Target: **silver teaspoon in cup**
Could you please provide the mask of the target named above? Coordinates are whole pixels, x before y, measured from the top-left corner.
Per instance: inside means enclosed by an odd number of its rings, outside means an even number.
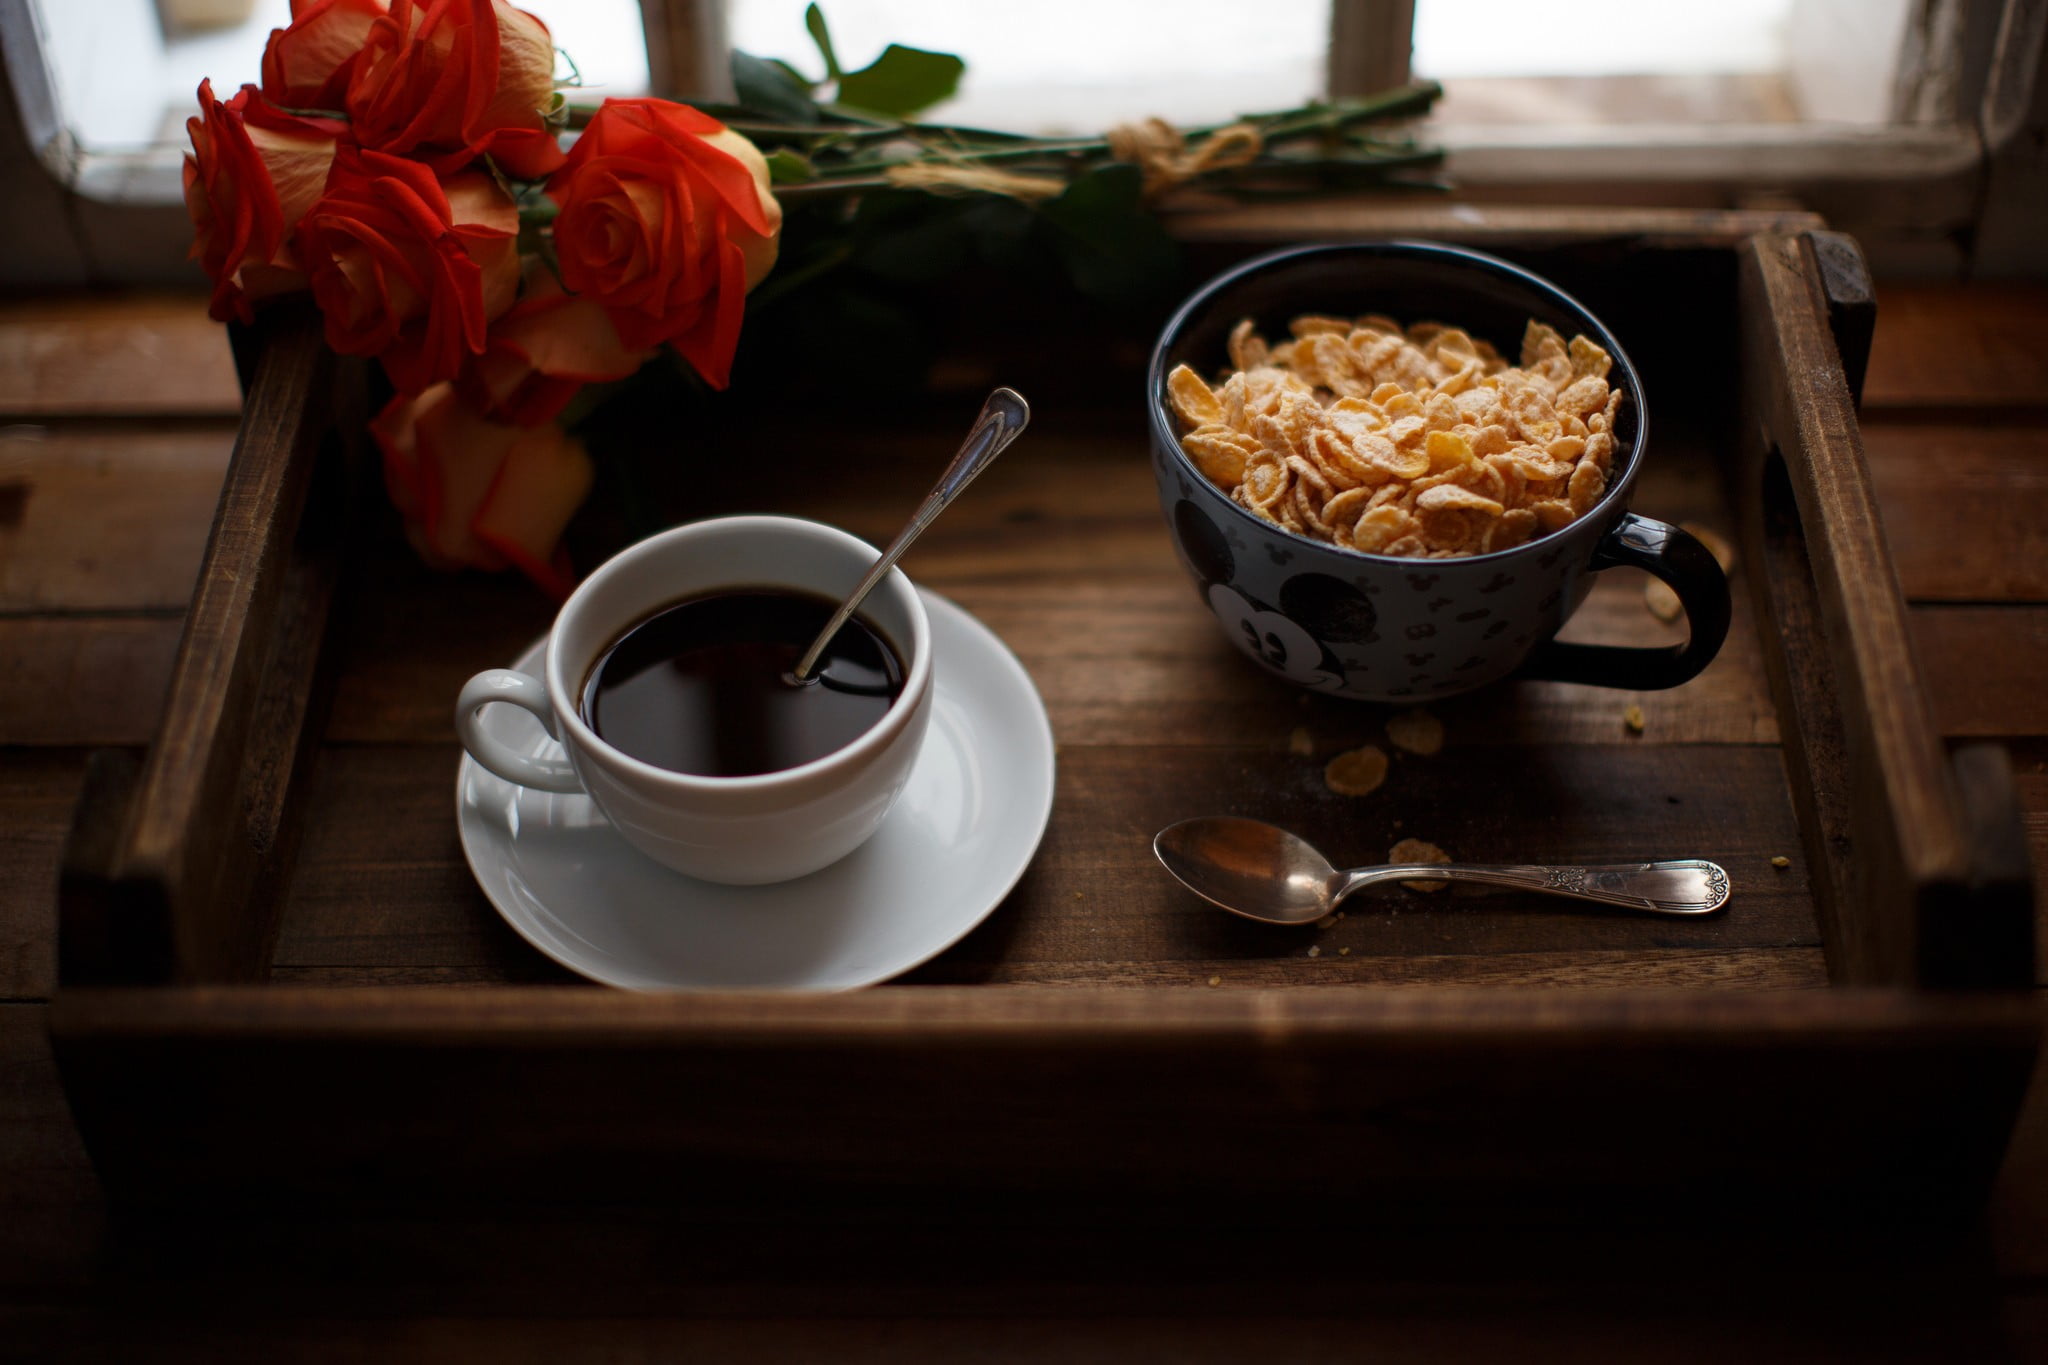
[[[1586,866],[1394,864],[1338,870],[1311,844],[1278,826],[1243,818],[1203,817],[1171,825],[1154,836],[1154,851],[1167,871],[1196,894],[1237,915],[1263,922],[1288,925],[1312,923],[1331,913],[1346,897],[1367,886],[1396,881],[1471,882],[1510,887],[1660,914],[1699,915],[1718,910],[1729,899],[1730,885],[1726,871],[1711,862],[1690,860]]]
[[[908,522],[828,621],[787,678],[799,684],[811,682],[811,672],[824,648],[922,531],[1023,431],[1029,420],[1029,406],[1021,395],[1004,386],[990,394],[959,450]]]

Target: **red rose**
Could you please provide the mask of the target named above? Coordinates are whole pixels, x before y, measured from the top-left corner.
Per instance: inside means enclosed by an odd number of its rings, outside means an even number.
[[[585,449],[551,423],[531,428],[493,424],[469,409],[448,384],[437,385],[416,397],[398,396],[371,425],[382,452],[387,489],[405,520],[408,537],[426,562],[438,568],[517,566],[556,598],[566,597],[575,580],[558,540],[589,488],[594,474]]]
[[[468,358],[483,351],[489,322],[513,305],[519,281],[517,206],[488,175],[473,171],[442,180],[421,163],[346,147],[335,161],[326,192],[298,224],[297,249],[322,312],[328,344],[342,354],[378,357],[397,388],[414,395],[440,380],[453,379]]]
[[[748,290],[766,274],[776,258],[782,214],[771,192],[766,161],[749,141],[698,110],[656,99],[610,99],[596,114],[546,188],[561,207],[553,231],[564,283],[572,292],[603,305],[628,348],[670,343],[715,387],[726,385]]]
[[[491,155],[514,178],[535,180],[563,163],[559,140],[544,115],[554,101],[555,48],[548,30],[538,19],[499,0],[392,0],[390,11],[372,23],[349,81],[346,107],[356,139],[365,147],[431,161],[437,170],[452,171],[483,155]]]
[[[653,355],[652,349],[631,350],[624,346],[605,311],[593,302],[566,294],[550,269],[532,270],[519,304],[492,325],[484,352],[465,368],[458,384],[466,402],[488,417],[526,426],[552,421],[584,384],[627,378]]]
[[[184,198],[195,231],[191,257],[200,261],[214,283],[210,311],[216,320],[249,320],[253,300],[306,287],[306,280],[292,246],[292,231],[322,192],[344,126],[334,121],[298,117],[274,108],[250,85],[225,102],[215,99],[210,82],[202,81],[198,93],[201,115],[186,122],[194,151],[184,159]]]
[[[346,91],[372,24],[386,12],[386,0],[292,0],[290,27],[271,31],[261,64],[263,92],[267,98],[286,107],[338,111],[344,108]]]

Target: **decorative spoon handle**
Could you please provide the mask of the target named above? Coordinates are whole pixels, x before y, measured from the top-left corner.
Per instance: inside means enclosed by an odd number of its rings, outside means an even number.
[[[953,459],[910,520],[826,624],[793,671],[798,681],[807,678],[828,643],[917,537],[999,453],[1021,433],[1029,421],[1029,406],[1020,394],[1006,387],[993,391]]]
[[[1662,914],[1693,915],[1709,913],[1725,905],[1731,892],[1728,874],[1716,864],[1698,859],[1594,866],[1474,865],[1416,864],[1365,867],[1344,872],[1330,899],[1331,905],[1364,886],[1389,881],[1473,882],[1510,887]]]

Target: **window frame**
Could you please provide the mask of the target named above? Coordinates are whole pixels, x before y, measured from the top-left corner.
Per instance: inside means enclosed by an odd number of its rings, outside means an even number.
[[[1892,99],[1894,122],[1883,126],[1649,124],[1566,129],[1432,123],[1428,134],[1449,152],[1447,171],[1464,199],[1487,202],[1702,206],[1785,206],[1794,201],[1865,237],[1951,242],[1972,230],[1988,199],[1987,182],[2000,152],[2030,120],[2048,27],[2048,0],[1914,0]],[[21,146],[0,149],[0,165],[29,158],[55,183],[87,274],[139,282],[184,278],[180,148],[112,151],[83,148],[65,124],[32,0],[0,0],[0,42]],[[726,9],[723,0],[639,0],[653,90],[670,95],[730,98]],[[1332,0],[1327,76],[1333,95],[1367,93],[1409,80],[1415,0]]]

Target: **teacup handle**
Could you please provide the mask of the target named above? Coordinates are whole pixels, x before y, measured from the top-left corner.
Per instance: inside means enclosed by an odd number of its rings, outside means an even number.
[[[1640,567],[1672,587],[1684,608],[1690,635],[1683,644],[1660,647],[1622,647],[1550,641],[1538,648],[1525,663],[1518,676],[1637,690],[1655,690],[1675,687],[1698,675],[1715,656],[1724,641],[1730,621],[1731,606],[1727,578],[1707,547],[1683,529],[1626,511],[1596,545],[1590,565],[1592,571],[1620,565]]]
[[[460,693],[455,714],[456,730],[465,749],[480,765],[500,777],[516,784],[553,793],[579,793],[584,789],[567,758],[538,758],[519,753],[482,729],[478,716],[485,706],[499,702],[514,704],[535,715],[552,739],[560,736],[548,692],[540,680],[518,671],[499,668],[479,673],[467,682]]]

